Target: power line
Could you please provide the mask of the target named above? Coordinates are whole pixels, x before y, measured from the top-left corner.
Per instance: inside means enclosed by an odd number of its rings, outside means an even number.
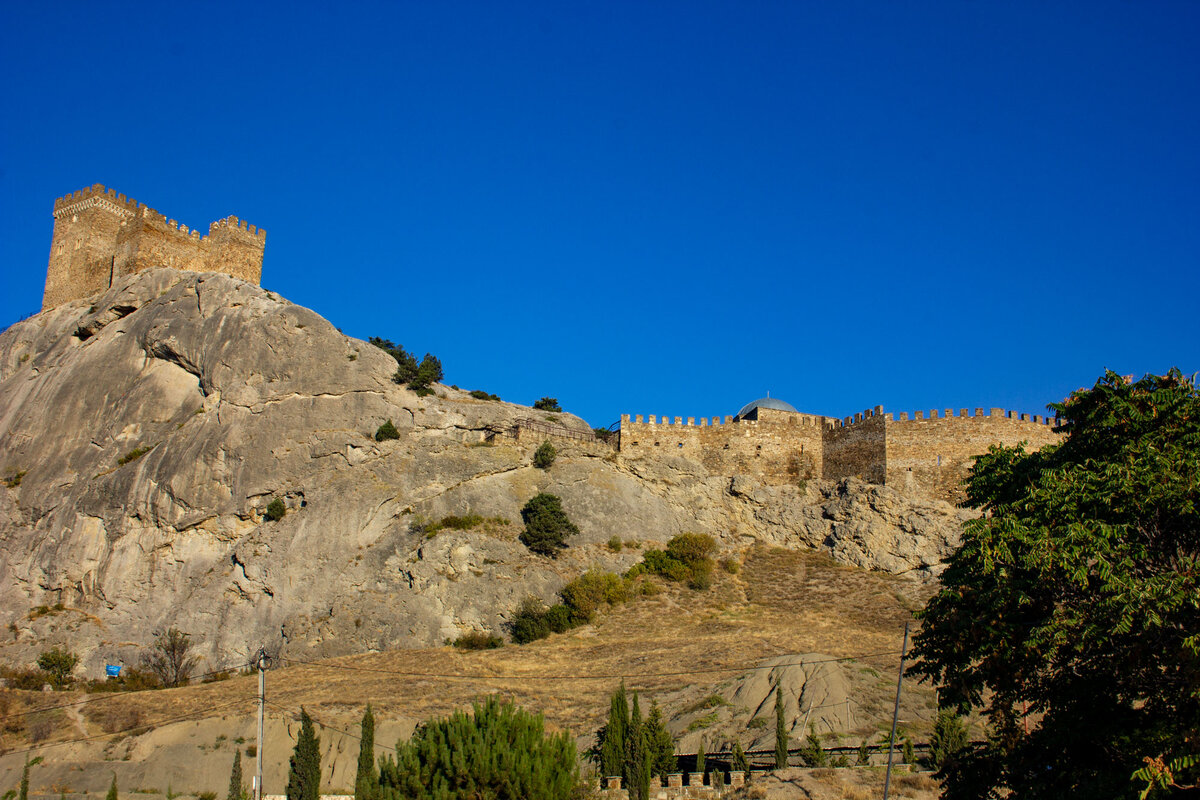
[[[752,671],[790,666],[800,666],[858,660],[889,655],[899,655],[902,651],[882,651],[849,656],[807,660],[764,665],[760,664],[660,672],[632,673],[559,674],[546,675],[462,673],[458,674],[395,670],[322,662],[307,661],[281,656],[282,661],[295,665],[402,676],[447,679],[480,680],[496,681],[505,680],[535,681],[542,680],[600,680],[675,677],[700,674]]]
[[[24,750],[10,751],[5,755],[17,755],[69,744],[86,742],[113,736],[146,727],[157,727],[229,707],[256,698],[252,697],[245,697],[223,704],[208,707],[149,723],[140,722],[134,725],[121,729],[91,736],[57,741],[31,747]]]
[[[362,735],[357,735],[348,731],[330,725],[322,721],[309,712],[305,711],[313,722],[324,729],[336,732],[355,740],[362,742]],[[265,701],[266,705],[270,706],[280,711],[290,714],[294,714],[295,710],[275,703],[271,701]],[[395,748],[379,743],[375,743],[374,747],[384,749],[393,752],[400,752]]]
[[[128,697],[148,692],[161,691],[166,687],[152,687],[136,690],[107,692],[75,701],[0,716],[0,721],[36,714],[53,710],[88,704],[121,697]],[[249,665],[236,665],[225,669],[213,671],[194,676],[201,679],[209,676],[223,673]]]

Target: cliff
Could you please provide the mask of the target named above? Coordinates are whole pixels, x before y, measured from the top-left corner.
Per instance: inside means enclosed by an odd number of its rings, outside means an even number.
[[[956,542],[962,513],[945,503],[909,501],[891,490],[855,480],[769,486],[743,476],[715,475],[684,458],[628,462],[603,445],[559,441],[560,459],[547,471],[531,466],[533,441],[484,440],[487,433],[545,413],[505,402],[483,401],[444,386],[425,399],[390,381],[396,363],[382,351],[340,333],[322,317],[259,287],[225,275],[153,269],[122,277],[102,296],[61,304],[0,333],[0,521],[0,623],[9,629],[0,659],[23,664],[48,644],[63,643],[86,656],[79,671],[95,676],[103,663],[132,662],[157,629],[173,625],[194,634],[208,669],[236,663],[264,644],[287,652],[316,656],[439,643],[469,629],[497,630],[522,598],[532,593],[549,600],[565,580],[592,565],[624,570],[640,557],[637,549],[613,553],[603,544],[614,535],[646,546],[687,530],[713,534],[727,550],[763,541],[784,546],[824,548],[846,564],[929,577]],[[540,490],[558,494],[581,532],[557,561],[531,555],[517,540],[520,506]],[[429,538],[420,523],[467,512],[491,519],[471,531],[444,530]],[[398,440],[375,442],[373,432],[389,418],[400,432]],[[279,497],[289,512],[276,522],[266,518],[265,508]],[[561,413],[555,423],[587,432],[584,420]]]

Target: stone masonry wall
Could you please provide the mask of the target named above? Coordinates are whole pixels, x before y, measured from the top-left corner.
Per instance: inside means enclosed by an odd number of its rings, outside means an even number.
[[[1059,437],[1053,430],[1053,419],[992,408],[986,417],[981,408],[976,408],[972,417],[962,408],[956,416],[953,409],[946,409],[940,417],[936,408],[927,415],[920,411],[915,412],[912,419],[904,412],[894,421],[891,414],[886,414],[886,483],[902,492],[955,502],[962,498],[959,485],[973,463],[973,457],[985,453],[989,446],[996,444],[1011,446],[1028,441],[1028,449],[1035,450],[1058,441]]]
[[[888,423],[878,408],[835,423],[826,430],[824,441],[824,468],[823,477],[830,480],[836,480],[847,477],[859,477],[871,483],[885,483],[887,458],[886,445],[886,427]]]
[[[224,273],[258,284],[260,280],[266,233],[231,216],[210,224],[207,237],[136,201],[98,184],[55,200],[54,228],[42,310],[107,290],[114,278],[152,267],[170,267],[186,270]]]
[[[961,499],[960,483],[976,457],[995,444],[1011,446],[1026,441],[1033,450],[1058,441],[1051,419],[995,409],[986,417],[979,408],[972,417],[967,410],[923,413],[902,413],[895,419],[879,406],[843,420],[763,408],[755,409],[753,418],[735,420],[731,417],[704,419],[663,418],[622,415],[619,447],[623,459],[662,459],[679,456],[702,465],[710,475],[749,475],[771,484],[792,484],[815,477],[831,480],[853,477],[888,486],[911,495],[956,502]]]
[[[744,474],[757,476],[768,484],[794,483],[821,475],[823,417],[758,408],[758,419],[734,420],[731,416],[700,419],[697,425],[695,418],[663,417],[661,421],[652,414],[645,423],[641,414],[631,421],[629,415],[622,416],[619,450],[624,458],[653,458],[680,456],[701,463],[711,474],[724,475]]]

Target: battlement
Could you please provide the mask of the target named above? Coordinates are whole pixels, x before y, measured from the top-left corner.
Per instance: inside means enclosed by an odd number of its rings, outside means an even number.
[[[886,413],[879,405],[840,419],[763,406],[756,407],[750,416],[700,417],[621,415],[619,451],[629,458],[653,458],[671,454],[700,462],[714,475],[754,474],[768,483],[787,483],[817,476],[832,480],[855,476],[876,483],[896,486],[910,493],[950,500],[957,499],[958,486],[976,456],[985,452],[991,444],[1013,445],[1024,441],[1035,449],[1057,441],[1057,419],[1002,409],[955,409]]]
[[[95,184],[54,200],[54,229],[42,309],[105,291],[117,277],[157,266],[187,270],[225,273],[256,284],[260,283],[266,231],[233,216],[209,223],[208,236],[102,184]]]

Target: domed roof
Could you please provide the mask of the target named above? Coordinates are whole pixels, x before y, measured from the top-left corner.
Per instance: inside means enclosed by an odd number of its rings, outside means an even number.
[[[799,413],[797,409],[785,402],[776,398],[770,397],[765,397],[754,401],[742,407],[737,414],[735,418],[740,419],[744,418],[754,411],[759,408],[765,408],[790,412],[795,413]]]

